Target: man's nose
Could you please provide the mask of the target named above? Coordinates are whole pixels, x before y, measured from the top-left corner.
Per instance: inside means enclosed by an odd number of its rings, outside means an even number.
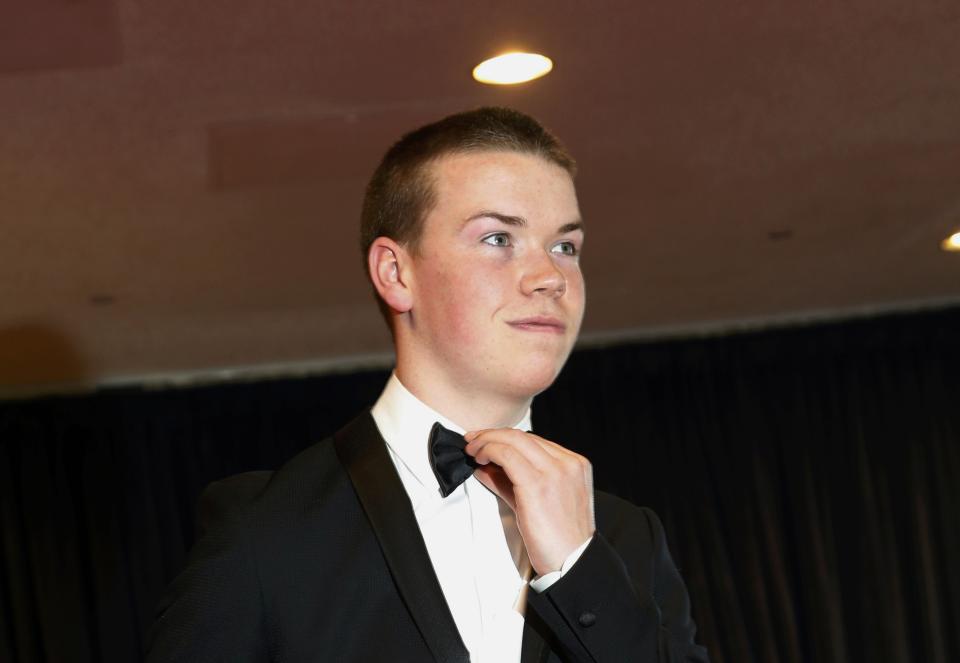
[[[553,297],[558,297],[564,294],[566,290],[566,278],[549,253],[537,251],[535,257],[531,258],[525,266],[525,270],[521,280],[521,288],[524,294],[529,295],[537,293]]]

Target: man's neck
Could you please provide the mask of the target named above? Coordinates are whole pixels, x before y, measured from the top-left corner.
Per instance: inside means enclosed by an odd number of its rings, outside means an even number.
[[[510,427],[515,425],[524,417],[532,401],[532,397],[519,399],[481,391],[468,389],[461,385],[449,385],[436,376],[430,376],[416,370],[398,364],[396,374],[402,385],[419,400],[432,409],[460,426],[466,431]]]

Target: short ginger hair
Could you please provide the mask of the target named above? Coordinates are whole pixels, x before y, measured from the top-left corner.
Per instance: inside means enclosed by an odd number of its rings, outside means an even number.
[[[368,250],[377,237],[386,236],[416,253],[425,218],[436,200],[429,167],[440,157],[451,154],[485,151],[517,152],[539,156],[565,170],[574,178],[576,171],[576,162],[559,140],[530,116],[512,109],[500,107],[483,107],[473,110],[454,114],[406,134],[387,151],[367,186],[362,210],[360,241],[365,267]]]

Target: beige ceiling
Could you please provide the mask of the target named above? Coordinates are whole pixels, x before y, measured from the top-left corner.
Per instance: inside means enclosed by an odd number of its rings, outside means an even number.
[[[534,114],[563,138],[580,161],[579,191],[589,233],[584,261],[590,290],[585,335],[594,338],[768,320],[949,303],[960,300],[960,255],[940,252],[938,242],[960,226],[960,5],[955,1],[914,0],[682,2],[307,2],[288,0],[49,0],[6,4],[0,11],[0,388],[10,391],[177,376],[224,375],[245,367],[302,368],[383,355],[390,346],[360,269],[355,237],[362,187],[381,153],[402,131],[456,110],[487,104],[511,105]],[[555,58],[556,70],[544,79],[514,88],[486,88],[469,79],[472,64],[507,47],[532,48]]]

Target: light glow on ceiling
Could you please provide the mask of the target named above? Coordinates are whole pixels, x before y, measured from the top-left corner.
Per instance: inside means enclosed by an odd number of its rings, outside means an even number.
[[[960,232],[957,232],[941,242],[941,248],[946,251],[955,252],[960,252]]]
[[[522,83],[544,76],[552,70],[553,64],[550,58],[536,53],[510,52],[486,60],[478,65],[473,70],[473,79],[486,84],[507,85]]]

